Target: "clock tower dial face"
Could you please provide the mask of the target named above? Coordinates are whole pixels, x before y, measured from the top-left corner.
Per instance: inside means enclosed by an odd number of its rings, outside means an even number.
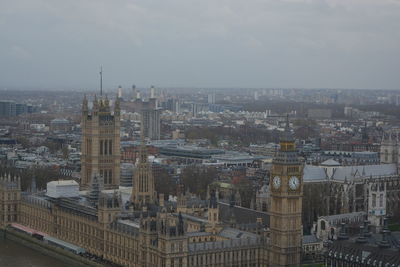
[[[292,176],[289,180],[289,187],[291,190],[295,190],[299,188],[300,184],[300,181],[298,177],[294,176]]]
[[[281,184],[281,180],[279,176],[275,176],[273,179],[273,186],[276,190],[277,189],[279,188]]]

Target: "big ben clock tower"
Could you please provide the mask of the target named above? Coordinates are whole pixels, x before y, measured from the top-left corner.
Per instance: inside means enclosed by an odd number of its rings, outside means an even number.
[[[270,179],[271,197],[270,222],[270,246],[269,265],[274,267],[283,266],[295,267],[300,266],[302,231],[302,200],[303,190],[302,165],[299,160],[294,140],[290,132],[289,121],[287,117],[285,131],[280,139],[280,148],[273,161]]]

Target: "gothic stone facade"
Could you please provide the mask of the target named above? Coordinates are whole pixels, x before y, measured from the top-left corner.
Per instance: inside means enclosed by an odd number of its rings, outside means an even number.
[[[82,111],[82,125],[81,162],[81,189],[88,189],[91,180],[93,176],[98,175],[102,176],[104,180],[104,189],[113,189],[118,188],[119,184],[120,172],[120,112],[119,99],[115,100],[114,113],[112,113],[108,98],[100,99],[95,98],[93,102],[93,107],[91,111],[88,108],[88,102],[85,96]]]

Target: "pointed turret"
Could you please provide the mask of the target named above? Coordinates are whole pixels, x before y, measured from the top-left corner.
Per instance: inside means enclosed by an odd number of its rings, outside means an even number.
[[[144,206],[148,204],[154,204],[156,197],[154,179],[151,164],[148,160],[148,153],[144,138],[143,131],[143,125],[141,128],[141,144],[139,150],[139,161],[137,162],[136,171],[133,178],[133,186],[132,190],[131,201],[136,209],[139,209]]]
[[[88,198],[91,204],[96,207],[98,206],[98,203],[101,192],[104,188],[104,182],[103,177],[97,174],[94,174],[91,180],[90,189],[89,193],[88,194]]]
[[[118,116],[120,115],[120,110],[121,112],[120,105],[120,99],[117,97],[115,101],[114,110],[114,114]]]
[[[99,102],[97,98],[97,96],[95,93],[93,104],[93,111],[94,113],[99,111]]]
[[[82,104],[82,112],[85,114],[89,113],[88,112],[88,101],[85,93],[84,98]]]

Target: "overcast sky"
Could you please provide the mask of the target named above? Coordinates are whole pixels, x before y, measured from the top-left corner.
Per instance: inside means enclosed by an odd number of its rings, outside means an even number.
[[[105,87],[112,88],[121,84],[125,88],[134,84],[145,87],[152,85],[159,87],[185,87],[330,88],[375,88],[400,89],[400,0],[187,0],[0,0],[0,87],[86,88],[93,89],[98,85],[99,66],[103,65]]]

